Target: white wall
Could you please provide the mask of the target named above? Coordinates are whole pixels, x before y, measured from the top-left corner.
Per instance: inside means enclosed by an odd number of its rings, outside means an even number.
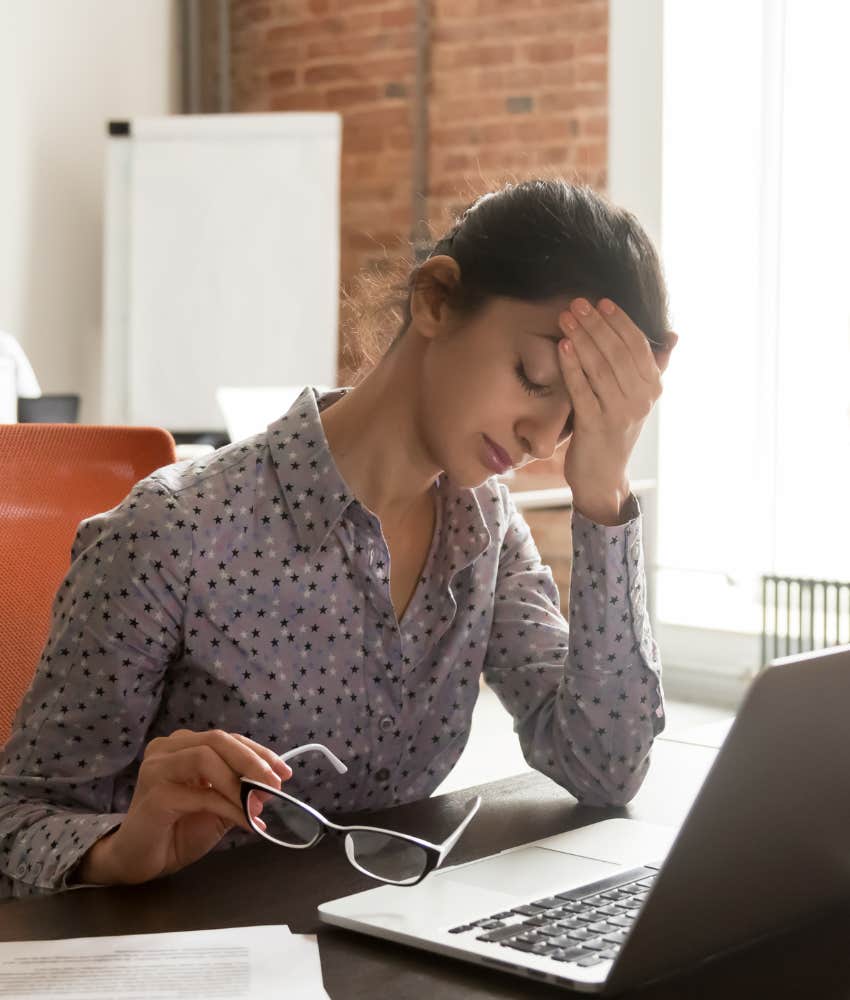
[[[609,122],[608,195],[613,202],[634,213],[652,240],[664,264],[661,242],[662,197],[662,62],[663,0],[609,0]],[[631,478],[656,478],[658,469],[658,407],[656,407],[637,444],[630,466]]]
[[[108,119],[179,112],[178,14],[176,0],[0,0],[0,328],[14,334],[23,344],[45,392],[78,392],[82,397],[81,422],[98,422],[100,413],[101,261],[105,136]]]

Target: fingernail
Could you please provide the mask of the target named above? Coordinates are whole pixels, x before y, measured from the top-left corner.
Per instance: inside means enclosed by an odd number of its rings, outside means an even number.
[[[579,314],[585,316],[589,315],[591,311],[590,303],[586,299],[581,298],[574,300],[574,306]]]
[[[605,299],[600,301],[599,307],[600,311],[607,315],[612,315],[615,310],[615,305],[609,300]]]
[[[566,354],[571,354],[575,351],[572,342],[567,338],[563,338],[559,343],[561,350]]]
[[[563,324],[571,330],[574,331],[578,329],[578,324],[574,317],[569,313],[565,313],[562,317]]]

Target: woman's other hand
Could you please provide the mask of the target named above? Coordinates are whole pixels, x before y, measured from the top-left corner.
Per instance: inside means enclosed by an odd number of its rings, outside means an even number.
[[[291,769],[273,752],[243,735],[216,730],[198,732],[182,729],[166,737],[155,738],[147,745],[127,814],[121,826],[94,844],[84,857],[78,873],[80,882],[103,884],[136,884],[174,872],[205,856],[234,825],[250,830],[240,799],[240,776],[248,777],[278,789],[291,775]]]

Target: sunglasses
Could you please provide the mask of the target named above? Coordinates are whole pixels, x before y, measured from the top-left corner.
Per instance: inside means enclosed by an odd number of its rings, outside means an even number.
[[[473,800],[465,817],[451,835],[439,844],[406,834],[375,827],[337,824],[329,820],[316,809],[283,791],[242,776],[240,795],[244,813],[252,829],[267,840],[284,847],[302,849],[313,847],[327,834],[341,839],[348,860],[357,870],[374,879],[394,885],[411,886],[420,882],[432,871],[441,865],[475,815],[482,801],[479,796]],[[320,744],[306,744],[279,755],[284,762],[306,752],[319,751],[340,775],[349,769],[329,749]],[[255,822],[261,811],[264,829]]]

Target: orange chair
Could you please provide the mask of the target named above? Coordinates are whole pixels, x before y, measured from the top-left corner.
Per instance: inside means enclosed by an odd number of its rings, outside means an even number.
[[[164,429],[51,424],[1,424],[0,429],[0,748],[7,740],[16,711],[31,682],[49,633],[52,602],[70,564],[70,550],[80,521],[96,513],[114,508],[130,491],[133,485],[156,469],[176,461],[174,439]]]

